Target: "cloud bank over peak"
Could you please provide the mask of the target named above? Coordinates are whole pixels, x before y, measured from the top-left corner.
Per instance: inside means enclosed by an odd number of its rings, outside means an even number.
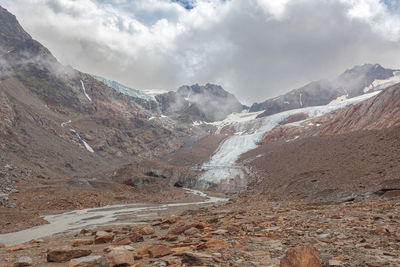
[[[398,67],[400,56],[400,9],[397,1],[361,0],[216,0],[74,0],[0,0],[0,4],[16,15],[22,24],[32,36],[48,47],[62,63],[71,65],[81,70],[116,80],[138,89],[175,89],[184,84],[203,83],[217,83],[236,95],[245,103],[249,103],[278,95],[312,80],[332,77],[353,65],[377,62],[389,67]]]

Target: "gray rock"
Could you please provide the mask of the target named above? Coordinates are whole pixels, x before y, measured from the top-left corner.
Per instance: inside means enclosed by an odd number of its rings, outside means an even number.
[[[6,207],[9,208],[16,208],[17,205],[15,203],[9,202],[11,203],[7,203]]]
[[[108,265],[107,260],[101,256],[96,256],[92,255],[94,256],[88,256],[75,259],[73,259],[69,262],[68,267],[107,267]]]
[[[32,266],[33,264],[33,262],[31,258],[26,256],[22,256],[24,257],[20,257],[13,265],[13,267],[17,267]]]
[[[0,206],[5,206],[6,203],[8,199],[8,194],[0,194]]]
[[[328,233],[324,234],[322,234],[318,235],[318,239],[323,240],[329,239],[330,238],[330,234]]]
[[[341,261],[335,260],[329,260],[329,266],[343,266],[343,263]]]

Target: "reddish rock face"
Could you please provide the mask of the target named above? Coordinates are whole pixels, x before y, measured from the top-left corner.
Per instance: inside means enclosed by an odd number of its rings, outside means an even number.
[[[47,255],[47,261],[50,262],[66,262],[72,259],[77,258],[78,258],[90,255],[92,252],[91,250],[79,249],[62,248],[60,249],[50,250]]]
[[[300,248],[290,249],[288,251],[285,257],[281,259],[280,266],[283,267],[321,267],[321,262],[318,254],[315,248],[310,245],[309,246],[305,246]]]
[[[115,236],[115,234],[114,233],[110,233],[102,232],[97,234],[94,242],[96,243],[94,244],[102,244],[112,242]]]

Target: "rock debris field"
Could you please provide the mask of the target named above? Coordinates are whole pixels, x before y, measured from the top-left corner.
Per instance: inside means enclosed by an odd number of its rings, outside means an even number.
[[[332,205],[268,202],[262,199],[231,200],[225,204],[203,207],[193,210],[187,210],[179,215],[168,215],[160,219],[153,220],[144,225],[125,225],[81,230],[79,234],[60,235],[0,249],[0,266],[158,266],[372,266],[400,266],[400,202],[393,200],[388,201],[352,202]]]

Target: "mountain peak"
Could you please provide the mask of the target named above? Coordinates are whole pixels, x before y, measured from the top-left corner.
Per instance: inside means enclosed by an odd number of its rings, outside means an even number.
[[[355,66],[353,67],[354,68],[348,69],[341,75],[358,75],[364,73],[366,74],[376,72],[381,72],[387,70],[384,68],[379,64],[364,64],[362,65]]]
[[[1,34],[0,43],[0,48],[4,50],[8,50],[14,48],[16,43],[19,42],[28,40],[33,38],[22,28],[15,16],[7,11],[7,10],[0,6],[0,36]]]

